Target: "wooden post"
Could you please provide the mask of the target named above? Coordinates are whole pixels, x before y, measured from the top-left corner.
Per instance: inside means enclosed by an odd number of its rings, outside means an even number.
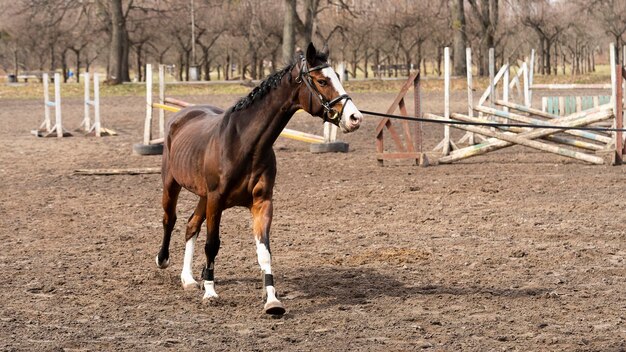
[[[90,101],[90,76],[89,72],[85,72],[84,75],[84,112],[83,125],[85,133],[90,131],[90,107],[89,109]]]
[[[43,77],[44,99],[44,108],[45,106],[44,115],[44,123],[46,130],[47,133],[51,132],[52,125],[51,122],[50,110],[51,104],[49,96],[49,75],[46,73],[44,73],[42,79]]]
[[[616,79],[617,84],[615,86],[616,95],[615,114],[615,126],[619,129],[623,128],[623,92],[622,87],[624,70],[622,66],[618,64],[614,68]],[[613,164],[623,164],[624,147],[623,132],[617,131],[615,134],[615,159]]]
[[[613,111],[615,115],[615,119],[613,123],[612,127],[616,128],[618,118],[617,111],[618,103],[617,94],[618,86],[621,86],[622,82],[617,80],[617,70],[614,68],[618,65],[616,58],[616,50],[615,43],[610,43],[610,57],[611,77],[612,92],[611,99],[611,103],[613,107]],[[611,133],[613,140],[610,144],[615,144],[615,148],[617,151],[617,135],[616,131]]]
[[[61,79],[59,73],[55,73],[54,76],[55,98],[55,122],[57,130],[57,137],[62,139],[63,135],[62,117],[61,110],[61,88],[60,83]]]
[[[444,50],[444,117],[449,120],[450,114],[450,66],[449,47],[445,47]],[[450,154],[450,125],[446,124],[444,127],[444,142],[442,152],[444,156]]]
[[[94,98],[93,102],[94,106],[94,114],[95,136],[100,137],[101,137],[101,124],[100,113],[99,90],[99,78],[98,74],[94,74]]]
[[[497,98],[495,88],[495,49],[490,47],[489,52],[489,73],[490,87],[489,85],[490,91],[490,95],[489,99],[490,103],[490,107],[494,108],[495,104],[494,103]]]
[[[159,103],[164,105],[165,95],[165,82],[164,69],[164,65],[159,64]],[[165,121],[165,112],[163,109],[159,109],[159,137],[164,139]]]
[[[506,68],[503,78],[503,86],[502,84],[503,90],[503,100],[507,102],[508,102],[509,98],[509,73],[510,67],[508,63],[508,62],[505,64]],[[508,107],[504,106],[504,111],[508,111]],[[508,120],[505,121],[508,123]]]
[[[524,77],[524,105],[531,108],[530,91],[529,71],[528,66],[526,60],[523,64],[522,68]]]
[[[471,118],[474,116],[473,107],[473,86],[472,63],[472,57],[471,48],[467,47],[466,50],[466,55],[467,77],[467,83],[468,105],[468,114]],[[468,132],[467,137],[468,135],[468,144],[474,145],[475,143],[474,133]]]
[[[529,81],[528,94],[530,103],[532,104],[532,86],[534,82],[534,69],[535,55],[535,51],[533,48],[531,51],[531,55],[529,65],[529,73],[528,71],[529,77]]]
[[[420,75],[419,68],[418,68],[416,77],[414,81],[414,109],[415,117],[422,118],[421,105],[421,94]],[[418,153],[420,153],[420,165],[426,166],[427,162],[425,158],[425,154],[423,152],[423,139],[422,137],[423,123],[419,121],[416,125],[415,144],[415,148]]]
[[[146,116],[144,126],[144,132],[143,145],[150,145],[151,135],[151,127],[153,111],[152,98],[152,65],[147,63],[145,72],[146,84]]]

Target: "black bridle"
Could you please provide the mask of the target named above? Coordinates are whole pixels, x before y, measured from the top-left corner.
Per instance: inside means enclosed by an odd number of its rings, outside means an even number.
[[[325,122],[328,121],[338,126],[342,115],[348,100],[352,100],[348,94],[340,95],[331,100],[327,100],[319,91],[313,82],[310,72],[321,70],[330,67],[330,65],[326,63],[310,68],[308,68],[307,62],[305,57],[301,55],[301,61],[300,72],[296,80],[297,83],[304,82],[309,90],[309,108],[312,108],[312,98],[314,94],[319,100],[324,110],[324,113],[322,117]],[[341,111],[337,111],[332,107],[344,99],[347,101],[343,105]]]

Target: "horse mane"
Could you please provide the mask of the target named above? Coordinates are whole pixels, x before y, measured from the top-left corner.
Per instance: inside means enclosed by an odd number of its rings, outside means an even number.
[[[269,76],[257,86],[246,96],[240,99],[231,109],[232,112],[241,110],[245,109],[254,103],[254,101],[260,99],[269,93],[270,89],[278,87],[284,75],[292,69],[295,64],[292,63],[287,66],[281,70]]]
[[[269,76],[257,86],[246,96],[240,99],[230,110],[230,112],[239,111],[245,109],[254,103],[255,100],[258,100],[267,95],[271,88],[276,88],[286,73],[291,71],[295,64],[294,61],[281,70]],[[325,63],[328,59],[328,55],[317,51],[316,55],[316,59]]]

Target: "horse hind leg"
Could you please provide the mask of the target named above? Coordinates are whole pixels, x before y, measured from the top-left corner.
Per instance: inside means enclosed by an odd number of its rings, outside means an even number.
[[[156,257],[156,263],[159,268],[163,269],[169,267],[169,247],[171,238],[171,234],[174,228],[176,221],[176,206],[181,187],[171,176],[164,180],[162,203],[164,212],[163,219],[163,225],[164,233],[161,248]]]
[[[200,286],[193,276],[192,269],[194,250],[196,241],[205,217],[206,198],[201,198],[194,212],[189,219],[186,230],[185,240],[186,242],[183,266],[181,273],[181,282],[184,289],[195,289],[200,288]]]
[[[219,251],[220,246],[219,229],[222,209],[219,206],[219,202],[215,199],[211,199],[211,201],[207,202],[206,211],[207,240],[205,246],[205,253],[207,260],[206,265],[202,272],[202,276],[205,292],[202,300],[208,300],[215,299],[219,297],[215,290],[214,275],[214,267],[215,259]]]

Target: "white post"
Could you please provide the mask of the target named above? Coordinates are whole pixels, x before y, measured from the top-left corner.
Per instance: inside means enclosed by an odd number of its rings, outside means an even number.
[[[165,86],[164,65],[160,64],[159,67],[159,104],[165,104]],[[159,137],[164,139],[165,131],[165,112],[163,109],[159,109]],[[194,63],[195,66],[195,60]]]
[[[59,73],[55,73],[54,77],[55,95],[55,122],[57,130],[57,137],[62,139],[63,135],[62,117],[61,112],[61,90],[60,83],[61,79]]]
[[[339,71],[339,78],[342,85],[343,85],[345,76],[345,66],[344,62],[340,62],[338,67]],[[336,125],[332,124],[331,126],[330,137],[331,142],[335,142],[337,138],[337,134],[338,128]]]
[[[531,107],[530,94],[529,70],[528,66],[526,61],[525,60],[522,66],[522,67],[524,78],[524,105],[527,107]]]
[[[473,117],[473,87],[472,64],[472,59],[471,48],[467,47],[466,50],[466,55],[467,77],[467,84],[468,106],[468,116]],[[468,131],[468,142],[471,146],[475,144],[474,137],[474,133]]]
[[[324,125],[324,129],[323,133],[324,139],[324,143],[328,143],[336,141],[337,129],[337,127],[333,124],[329,122],[325,122]],[[342,83],[343,81],[343,77],[345,69],[345,66],[343,62],[338,63],[339,78]]]
[[[94,106],[94,112],[95,118],[94,116],[95,122],[94,120],[95,128],[95,135],[98,137],[102,136],[101,135],[101,124],[100,115],[99,92],[99,78],[98,74],[94,74],[94,98],[93,102]]]
[[[613,111],[615,112],[617,111],[616,90],[617,79],[615,70],[616,64],[616,55],[615,57],[616,52],[615,43],[611,43],[610,46],[610,67],[611,77],[612,89],[611,102],[613,107]]]
[[[531,51],[531,57],[529,65],[529,94],[528,92],[529,97],[529,101],[532,102],[532,87],[534,80],[534,67],[535,55],[535,51],[533,48]]]
[[[497,99],[497,97],[495,89],[495,49],[490,47],[489,52],[489,68],[490,90],[490,97],[489,99],[490,103],[490,107],[493,108],[495,107],[495,102]]]
[[[46,130],[46,132],[50,132],[52,127],[51,122],[50,109],[49,86],[49,75],[46,73],[44,73],[42,78],[43,78],[44,100],[44,108],[45,106],[44,115],[44,122]]]
[[[153,112],[152,99],[152,65],[147,63],[145,72],[146,80],[146,116],[144,126],[144,145],[149,145],[151,138],[151,125]]]
[[[450,108],[449,104],[450,94],[450,62],[449,47],[445,47],[444,50],[444,117],[449,120],[450,116]],[[449,155],[450,151],[450,125],[446,124],[444,127],[444,139],[442,151],[444,156]]]
[[[613,110],[613,114],[615,118],[612,125],[612,128],[616,128],[617,124],[617,119],[622,117],[617,117],[617,103],[621,104],[623,102],[617,102],[617,84],[622,84],[622,82],[617,82],[616,71],[617,60],[616,59],[616,50],[615,43],[610,43],[610,65],[612,93],[611,98],[611,102]],[[617,147],[617,132],[611,132],[612,138],[614,144],[613,147]]]
[[[510,101],[509,100],[509,74],[510,66],[508,62],[504,65],[506,66],[503,77],[503,100],[506,102]],[[503,109],[507,112],[509,111],[509,108],[505,106]],[[506,121],[508,122],[508,118]]]
[[[90,101],[90,76],[89,72],[85,72],[84,75],[84,112],[83,125],[85,132],[90,132],[90,107],[89,109]]]

